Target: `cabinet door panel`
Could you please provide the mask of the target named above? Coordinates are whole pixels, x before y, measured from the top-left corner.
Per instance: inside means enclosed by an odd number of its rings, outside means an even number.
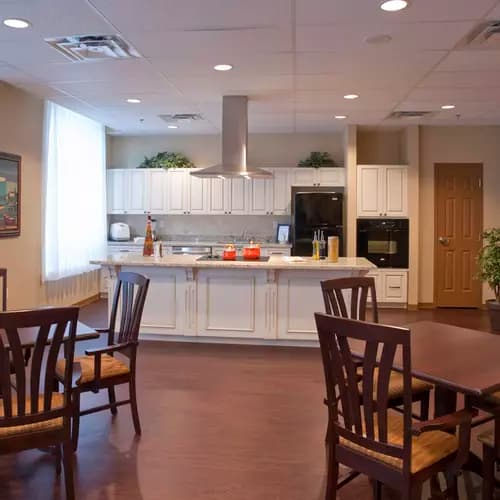
[[[397,272],[384,272],[383,277],[383,295],[384,293],[383,302],[392,302],[403,303],[407,301],[407,273],[395,271]]]
[[[273,215],[287,215],[291,213],[291,187],[288,169],[276,169],[278,168],[272,170],[274,178],[268,182],[270,186],[269,191],[270,196],[268,206],[268,208]]]
[[[147,187],[147,181],[148,173],[139,169],[137,170],[130,169],[127,173],[129,177],[129,194],[128,207],[127,211],[130,213],[142,214],[148,212],[147,193],[146,195]]]
[[[239,179],[227,179],[226,189],[230,190],[226,199],[229,200],[229,204],[227,206],[227,211],[234,215],[242,215],[247,214],[247,196],[246,198],[247,187],[250,183],[250,181],[246,179],[243,178]]]
[[[209,178],[210,186],[210,192],[209,213],[214,214],[224,214],[225,210],[225,196],[224,185],[226,181],[224,179],[214,178]]]
[[[183,214],[187,209],[187,199],[186,178],[186,171],[181,169],[170,169],[167,174],[167,195],[168,213],[173,214]]]
[[[317,183],[315,175],[315,169],[309,168],[295,168],[291,170],[292,180],[292,185],[305,186],[311,186]]]
[[[321,186],[336,186],[336,187],[345,185],[345,168],[321,168],[317,170],[318,180]]]
[[[162,214],[166,213],[166,195],[165,191],[166,187],[166,172],[162,170],[156,171],[148,171],[148,183],[147,198],[149,211],[153,214]]]
[[[385,172],[385,204],[384,213],[388,216],[406,216],[408,212],[407,207],[407,168],[403,167],[386,167]]]
[[[187,182],[189,189],[189,212],[195,214],[204,214],[208,213],[209,191],[210,184],[209,179],[205,179],[192,176],[188,170],[187,175]]]
[[[380,207],[380,168],[376,166],[359,166],[357,183],[358,187],[357,191],[357,195],[358,216],[379,216],[383,213]]]
[[[269,210],[268,205],[268,200],[270,197],[270,183],[271,181],[263,179],[252,179],[249,184],[249,213],[253,215],[266,215]]]
[[[112,169],[107,171],[107,203],[108,213],[117,213],[121,214],[126,213],[128,201],[128,178],[124,169]]]

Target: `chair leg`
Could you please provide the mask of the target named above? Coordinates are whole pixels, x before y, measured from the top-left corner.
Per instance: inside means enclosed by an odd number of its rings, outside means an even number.
[[[55,447],[56,470],[56,474],[59,475],[61,474],[62,468],[61,464],[62,460],[62,445],[58,444]]]
[[[426,421],[429,420],[429,411],[430,395],[430,391],[428,391],[424,393],[420,402],[420,417],[422,421]]]
[[[73,450],[76,451],[78,446],[79,433],[80,413],[80,392],[77,390],[73,392],[73,401],[74,409],[73,407],[72,429],[71,434]]]
[[[336,499],[337,485],[338,481],[339,465],[336,460],[335,451],[335,444],[327,444],[327,480],[326,485],[325,500],[332,500]]]
[[[378,481],[374,480],[372,480],[372,484],[373,496],[374,500],[382,500],[382,483]]]
[[[115,406],[116,402],[115,388],[114,386],[108,388],[109,401],[110,405],[112,405],[110,410],[112,415],[116,415],[117,413],[117,407]]]
[[[73,471],[73,446],[71,440],[63,442],[63,461],[65,482],[66,500],[74,500],[75,498],[74,484]]]
[[[482,500],[493,500],[495,477],[495,466],[496,456],[494,448],[483,444],[483,472],[482,495]]]
[[[458,481],[457,476],[456,474],[452,475],[450,475],[446,474],[447,493],[446,498],[452,499],[454,500],[458,500]]]
[[[422,486],[421,484],[413,486],[413,488],[410,484],[403,492],[401,496],[401,500],[421,500],[422,494]]]
[[[138,411],[137,403],[136,390],[135,381],[135,377],[132,377],[129,383],[130,398],[131,404],[131,409],[134,427],[137,435],[141,435],[141,428]]]

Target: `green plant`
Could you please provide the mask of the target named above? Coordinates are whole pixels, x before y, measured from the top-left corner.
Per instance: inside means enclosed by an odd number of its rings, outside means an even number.
[[[184,155],[179,153],[165,152],[160,152],[155,155],[151,157],[145,157],[143,162],[137,168],[162,168],[166,169],[175,168],[193,168],[194,164]]]
[[[311,168],[330,167],[334,167],[335,163],[328,152],[311,152],[308,158],[299,162],[298,166],[301,167]]]
[[[500,303],[500,228],[495,228],[485,231],[482,235],[484,243],[478,257],[479,271],[478,278],[487,283],[494,292],[496,301]]]

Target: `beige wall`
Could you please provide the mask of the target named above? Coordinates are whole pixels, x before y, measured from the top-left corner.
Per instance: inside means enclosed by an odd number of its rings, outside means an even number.
[[[373,128],[366,129],[358,128],[357,135],[357,160],[358,164],[401,164],[405,163],[405,132],[401,129],[371,129]]]
[[[419,287],[419,303],[432,303],[434,299],[433,279],[434,267],[434,163],[459,162],[483,163],[484,207],[484,227],[500,226],[500,127],[496,126],[486,127],[432,127],[426,126],[421,128],[420,139],[420,221],[420,235],[419,248],[420,252]]]
[[[21,186],[21,235],[17,238],[0,239],[0,266],[8,268],[8,308],[13,309],[35,307],[43,303],[69,304],[86,298],[98,292],[96,274],[92,273],[87,276],[55,283],[48,287],[41,286],[41,170],[43,123],[43,100],[19,90],[0,81],[0,113],[3,118],[0,122],[0,151],[22,155]]]
[[[193,135],[173,136],[112,136],[109,140],[108,167],[115,168],[136,168],[141,162],[145,155],[150,156],[160,151],[168,150],[185,154],[199,167],[204,167],[219,163],[221,159],[220,136],[216,135]],[[332,134],[253,134],[249,136],[248,162],[257,165],[295,166],[298,161],[307,157],[311,151],[326,151],[330,153],[336,162],[342,165],[344,160],[343,136],[340,132]]]

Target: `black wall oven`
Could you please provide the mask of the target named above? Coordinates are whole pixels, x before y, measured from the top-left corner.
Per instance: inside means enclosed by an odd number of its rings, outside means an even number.
[[[357,256],[366,258],[379,267],[400,268],[408,268],[409,262],[409,219],[357,219]]]

